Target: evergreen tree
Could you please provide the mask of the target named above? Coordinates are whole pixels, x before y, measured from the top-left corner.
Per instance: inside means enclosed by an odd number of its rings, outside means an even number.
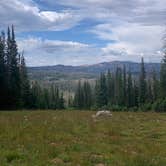
[[[115,84],[114,82],[115,86],[115,104],[121,106],[123,105],[123,84],[122,73],[122,69],[118,67],[116,71],[115,80]]]
[[[90,108],[92,104],[92,93],[90,85],[88,82],[84,82],[83,87],[83,100],[84,104],[83,102],[83,108],[87,109],[91,109]]]
[[[123,105],[126,106],[127,90],[127,86],[126,73],[126,66],[124,66],[123,69]]]
[[[54,91],[55,95],[55,102],[54,100],[55,105],[55,109],[58,109],[59,107],[59,99],[60,97],[59,90],[56,86],[55,88],[55,93]]]
[[[56,109],[56,99],[55,92],[56,94],[55,89],[55,88],[53,84],[51,85],[50,94],[50,106],[52,109]]]
[[[31,103],[31,108],[35,109],[39,109],[40,107],[40,103],[42,94],[41,93],[41,89],[38,83],[37,82],[33,82],[32,84],[31,91],[31,101],[30,99]]]
[[[30,104],[31,93],[30,92],[30,85],[27,73],[27,70],[24,57],[22,53],[22,55],[20,59],[20,76],[21,92],[21,97],[22,107],[25,108],[29,108]]]
[[[139,103],[141,104],[145,103],[146,99],[147,95],[146,97],[147,93],[147,89],[146,78],[146,74],[144,64],[144,60],[142,57],[141,62],[141,69],[140,73],[139,86]]]
[[[71,108],[75,105],[72,103],[74,103],[72,95],[69,95],[68,100],[67,106],[70,108]]]
[[[1,105],[0,109],[5,109],[6,105],[7,95],[6,78],[6,73],[5,58],[5,36],[4,32],[2,32],[0,38],[0,95],[1,93],[0,98],[0,107]]]
[[[160,88],[159,87],[159,79],[158,81],[157,76],[155,70],[153,70],[152,75],[152,91],[153,101],[156,101],[157,100],[159,96],[159,92],[158,92]]]
[[[105,74],[102,73],[100,76],[99,80],[97,82],[95,90],[96,90],[96,105],[99,109],[100,108],[107,105],[107,90],[106,79]]]
[[[109,69],[106,77],[107,83],[107,100],[109,104],[112,104],[114,99],[114,87],[113,76],[110,71]]]
[[[20,81],[18,57],[18,53],[17,46],[15,38],[14,28],[12,25],[12,32],[10,35],[10,28],[8,28],[8,32],[7,47],[7,60],[8,78],[9,95],[10,107],[11,109],[15,109],[19,107],[20,103]]]
[[[152,82],[149,78],[148,80],[147,85],[147,99],[146,99],[148,103],[152,104],[153,100],[152,86]]]
[[[166,36],[164,39],[164,46],[163,53],[164,51],[164,56],[161,63],[160,80],[160,85],[161,91],[160,89],[161,97],[162,98],[166,98]]]
[[[132,107],[133,105],[133,86],[131,73],[130,70],[128,74],[127,85],[127,105],[128,107]]]
[[[133,92],[133,100],[134,98],[133,103],[134,103],[133,106],[138,107],[139,103],[139,88],[136,81],[134,79]]]
[[[65,107],[65,106],[64,103],[65,105],[64,101],[65,103],[64,99],[63,94],[62,92],[59,99],[59,109],[64,109]]]
[[[83,96],[83,90],[81,85],[81,81],[79,81],[78,84],[76,92],[74,99],[74,104],[76,108],[81,109],[83,108],[84,99]]]
[[[49,92],[47,88],[43,88],[45,89],[41,89],[42,99],[40,102],[41,102],[40,105],[40,109],[50,109],[50,103],[49,105],[50,101],[49,98],[50,100],[49,96]]]

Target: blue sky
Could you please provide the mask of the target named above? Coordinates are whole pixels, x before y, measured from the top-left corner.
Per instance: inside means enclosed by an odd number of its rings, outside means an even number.
[[[0,0],[0,29],[6,29],[7,26],[14,24],[17,35],[18,46],[20,51],[24,50],[24,53],[28,66],[38,66],[62,64],[67,65],[80,65],[93,64],[101,62],[118,60],[125,61],[140,61],[140,57],[144,56],[146,62],[160,62],[162,55],[162,37],[164,33],[166,22],[166,0],[101,0],[37,0]]]

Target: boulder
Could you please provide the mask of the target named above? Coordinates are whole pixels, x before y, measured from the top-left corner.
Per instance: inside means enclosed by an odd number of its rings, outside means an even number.
[[[112,113],[108,110],[100,110],[102,111],[98,111],[95,115],[92,115],[93,118],[104,117],[111,117],[112,115]]]

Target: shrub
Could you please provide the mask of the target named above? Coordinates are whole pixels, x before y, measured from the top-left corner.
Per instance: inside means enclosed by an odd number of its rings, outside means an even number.
[[[166,112],[166,99],[162,99],[164,100],[159,100],[154,103],[153,106],[153,110],[157,112]]]
[[[152,104],[150,103],[146,103],[140,106],[140,111],[151,111],[152,109]]]
[[[18,160],[23,159],[23,155],[20,154],[16,152],[9,152],[7,153],[6,154],[6,159],[8,163],[10,163],[14,160]]]

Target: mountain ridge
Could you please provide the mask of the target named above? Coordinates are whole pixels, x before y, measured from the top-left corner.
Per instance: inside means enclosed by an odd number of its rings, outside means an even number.
[[[136,62],[124,61],[113,61],[111,62],[104,62],[96,64],[83,66],[60,65],[49,66],[33,67],[28,67],[28,73],[31,80],[34,80],[46,82],[52,82],[68,80],[72,80],[89,79],[96,79],[99,75],[100,73],[104,73],[108,71],[109,70],[114,73],[117,67],[123,68],[124,64],[126,67],[126,71],[128,71],[130,70],[132,74],[137,76],[139,74],[140,68],[140,63]],[[148,76],[149,76],[154,69],[159,77],[160,67],[160,63],[145,63],[145,68]]]

